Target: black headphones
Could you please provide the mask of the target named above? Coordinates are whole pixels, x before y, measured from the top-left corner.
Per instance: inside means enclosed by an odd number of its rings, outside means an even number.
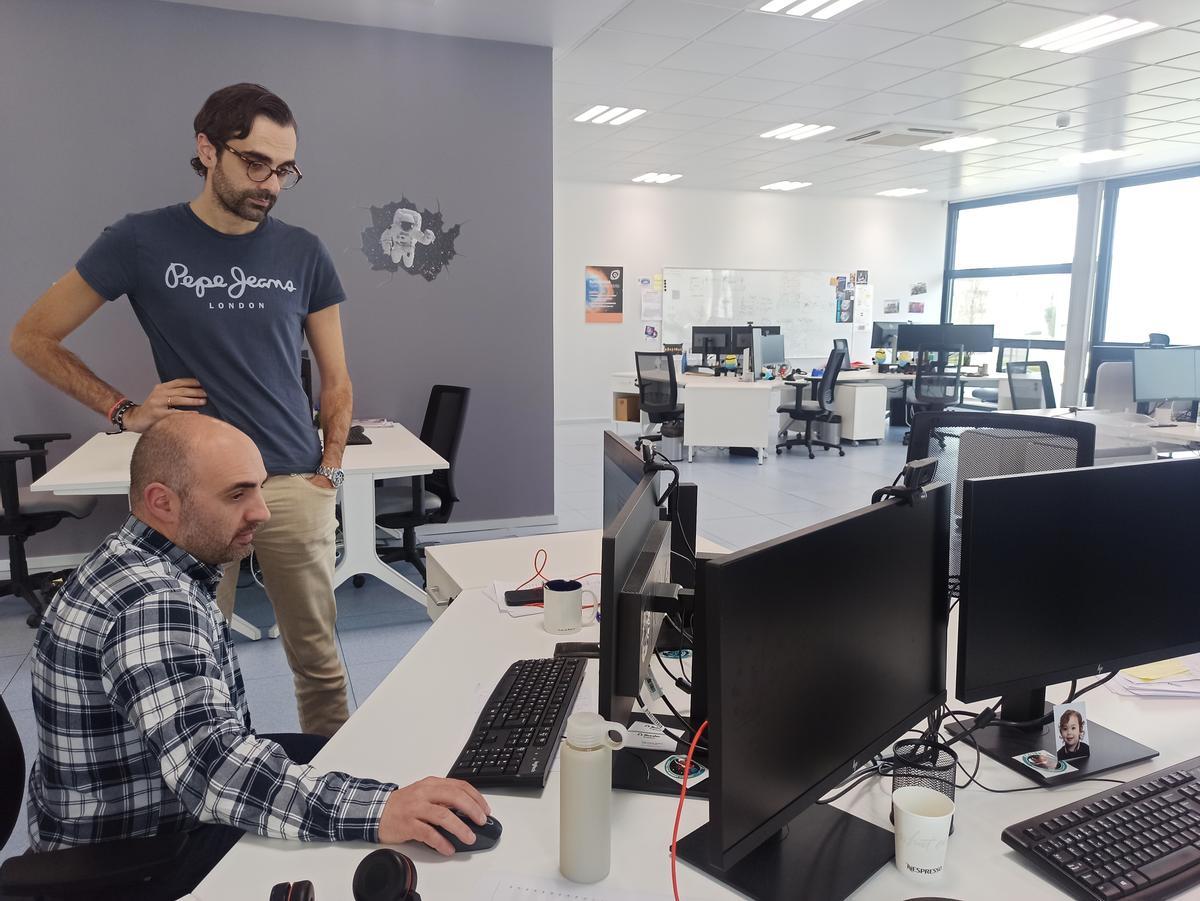
[[[415,865],[407,856],[390,848],[381,848],[370,853],[360,862],[353,877],[352,888],[354,901],[422,901],[417,890],[417,873]],[[316,901],[312,882],[305,880],[293,883],[279,883],[271,890],[270,901]]]

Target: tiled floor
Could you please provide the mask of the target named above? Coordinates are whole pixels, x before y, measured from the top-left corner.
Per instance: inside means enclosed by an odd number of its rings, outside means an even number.
[[[746,547],[865,505],[874,490],[891,482],[902,466],[906,449],[900,444],[901,429],[894,429],[880,446],[847,447],[845,457],[819,450],[812,461],[801,447],[759,465],[754,458],[731,456],[724,450],[699,449],[692,464],[680,463],[681,479],[699,485],[699,531],[702,536],[730,549]],[[371,578],[361,590],[346,583],[337,592],[339,606],[338,639],[349,677],[351,710],[373,690],[430,626],[424,608]],[[439,537],[439,541],[472,540],[600,527],[601,523],[602,423],[571,423],[556,427],[556,527],[507,528]],[[237,643],[254,727],[261,732],[298,731],[291,678],[279,641],[251,642],[239,637]],[[30,697],[29,654],[33,633],[25,624],[26,609],[12,597],[0,599],[0,685],[29,757],[37,744]],[[238,613],[264,628],[272,621],[269,603],[261,589],[251,583],[239,592]],[[3,852],[3,858],[22,851],[27,843],[23,817]],[[637,431],[625,424],[623,434],[632,441]],[[397,565],[412,578],[416,574],[404,564]]]

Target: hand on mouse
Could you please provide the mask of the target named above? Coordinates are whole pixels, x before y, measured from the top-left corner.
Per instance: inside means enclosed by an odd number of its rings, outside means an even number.
[[[491,812],[490,805],[477,789],[464,781],[431,776],[391,793],[385,805],[379,826],[379,842],[385,844],[397,844],[412,840],[420,841],[447,857],[454,853],[454,847],[434,827],[439,826],[454,835],[466,844],[474,844],[475,838],[471,828],[453,812],[459,810],[477,824],[483,826]]]

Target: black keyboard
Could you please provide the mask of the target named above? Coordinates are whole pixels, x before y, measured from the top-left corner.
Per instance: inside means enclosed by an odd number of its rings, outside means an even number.
[[[1166,899],[1200,883],[1200,757],[1196,757],[1004,829],[1003,841],[1041,866],[1072,896],[1081,899]]]
[[[545,785],[570,713],[582,683],[586,662],[584,658],[550,658],[518,661],[510,666],[493,691],[458,759],[448,775],[478,786],[541,787]]]

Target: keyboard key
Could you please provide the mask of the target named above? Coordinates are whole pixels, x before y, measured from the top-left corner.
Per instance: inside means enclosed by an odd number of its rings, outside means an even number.
[[[1119,898],[1123,892],[1111,883],[1107,882],[1100,885],[1097,889],[1104,899]]]
[[[1127,878],[1121,877],[1113,880],[1113,884],[1123,892],[1127,893],[1135,891],[1137,887],[1134,883]]]

